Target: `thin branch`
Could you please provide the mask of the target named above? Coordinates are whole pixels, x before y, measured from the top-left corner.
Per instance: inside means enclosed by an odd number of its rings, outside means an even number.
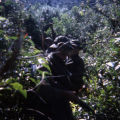
[[[43,54],[38,54],[33,56],[27,57],[21,57],[23,56],[18,57],[19,61],[20,59],[24,60],[33,58],[40,57],[45,57],[45,55]]]

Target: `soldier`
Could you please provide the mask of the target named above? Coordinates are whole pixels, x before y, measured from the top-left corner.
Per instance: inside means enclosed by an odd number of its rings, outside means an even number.
[[[76,92],[73,90],[78,90],[80,86],[76,85],[78,84],[80,85],[82,80],[80,78],[82,75],[83,74],[78,74],[79,78],[78,80],[74,71],[77,68],[72,69],[71,66],[74,65],[77,67],[77,65],[79,65],[77,70],[79,70],[81,66],[79,64],[81,63],[81,60],[78,55],[79,47],[77,46],[77,42],[73,41],[71,42],[67,42],[65,43],[61,42],[56,46],[56,50],[48,55],[47,59],[49,63],[50,69],[51,67],[51,72],[53,76],[49,77],[48,77],[40,82],[40,84],[33,89],[47,104],[43,103],[43,105],[40,105],[39,110],[49,117],[53,120],[75,120],[72,114],[72,112],[69,101],[72,101],[78,104],[83,107],[88,111],[92,111],[94,115],[94,111],[88,106],[83,102],[79,100],[80,99],[76,96]],[[65,64],[65,61],[67,56],[70,56],[71,60],[74,61],[73,64],[69,64],[69,65]],[[75,56],[75,58],[79,59],[79,62],[75,61],[73,56]],[[48,110],[43,110],[44,108]],[[68,69],[69,68],[71,70],[68,70]],[[69,72],[70,71],[71,71],[71,73]],[[71,56],[72,54],[72,58]],[[67,67],[65,66],[67,65]],[[80,80],[80,84],[79,82]]]
[[[61,54],[65,54],[65,53],[66,49],[68,52],[69,51],[65,58],[66,59],[61,59],[58,57],[55,56],[59,53],[54,53],[54,52],[49,55],[50,57],[49,61],[51,70],[52,70],[52,75],[57,76],[62,76],[60,77],[53,78],[55,79],[53,80],[57,79],[57,80],[56,84],[59,81],[61,83],[63,81],[64,86],[66,89],[74,90],[78,90],[82,87],[84,83],[82,77],[83,79],[84,72],[85,74],[84,61],[79,56],[79,52],[82,48],[80,44],[79,40],[71,40],[66,37],[62,36],[58,36],[60,37],[56,38],[54,42],[57,44],[53,44],[50,48],[52,48],[51,52],[52,51],[55,51],[59,49],[62,53],[63,50],[63,53]],[[66,44],[67,45],[72,48],[70,51],[68,47],[67,49],[67,46],[65,51],[65,49]],[[61,47],[62,49],[60,50],[59,48]],[[60,64],[61,62],[59,61],[62,61],[62,64]],[[68,83],[70,84],[68,86],[67,82]],[[65,81],[66,83],[67,81],[66,85],[65,84]],[[59,80],[60,79],[61,79],[63,80]],[[66,64],[65,62],[66,60]],[[66,88],[65,85],[66,86],[67,86]],[[69,88],[67,87],[70,86],[69,87]],[[67,43],[64,43],[65,42]]]
[[[52,23],[49,23],[43,26],[42,31],[40,31],[38,25],[37,27],[37,22],[33,19],[31,15],[30,15],[28,19],[26,19],[24,24],[26,28],[26,30],[29,36],[30,35],[32,37],[32,41],[35,43],[35,47],[38,49],[46,50],[53,42],[56,36],[56,33],[54,32],[53,25]],[[45,32],[50,28],[52,33],[52,35],[51,37],[53,38],[47,37],[47,36]]]
[[[67,42],[65,43],[62,42],[58,43],[55,47],[56,50],[55,51],[50,53],[47,58],[49,63],[49,65],[51,69],[52,75],[55,76],[53,80],[52,78],[53,81],[50,81],[54,83],[51,83],[53,87],[57,87],[63,89],[69,89],[71,85],[70,78],[69,80],[70,74],[70,73],[67,69],[65,65],[65,63],[66,57],[70,55],[73,50],[73,48],[71,44],[69,43],[71,42]]]
[[[43,50],[47,50],[50,46],[50,44],[51,46],[53,42],[56,37],[56,34],[53,28],[53,24],[52,23],[48,23],[50,24],[45,25],[42,30],[42,46]],[[45,31],[47,31],[50,27],[52,34],[52,36],[50,37],[46,37],[47,35],[46,36]]]
[[[65,43],[61,42],[62,43],[59,43],[55,51],[49,54],[47,58],[53,76],[49,78],[49,77],[41,81],[40,85],[38,86],[34,89],[48,104],[49,112],[44,113],[54,120],[74,120],[72,113],[72,111],[69,102],[69,96],[70,94],[74,94],[74,92],[70,91],[71,92],[67,91],[71,88],[71,83],[69,77],[69,72],[66,68],[64,60],[65,60],[68,55],[69,57],[70,52],[72,52],[73,48],[69,42]]]

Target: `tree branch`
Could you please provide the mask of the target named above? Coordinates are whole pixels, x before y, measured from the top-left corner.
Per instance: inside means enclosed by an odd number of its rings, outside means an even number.
[[[15,62],[17,59],[17,58],[19,55],[22,45],[23,41],[23,35],[24,37],[23,32],[22,30],[20,31],[21,33],[16,41],[14,42],[12,50],[13,50],[13,52],[10,58],[8,58],[8,59],[5,63],[0,69],[0,76],[4,76],[4,73],[8,72],[10,70],[14,67]]]

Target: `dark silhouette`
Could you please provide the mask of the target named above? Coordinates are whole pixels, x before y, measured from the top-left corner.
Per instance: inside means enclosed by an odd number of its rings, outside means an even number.
[[[79,40],[71,40],[71,44],[72,44],[74,50],[72,52],[70,58],[67,59],[65,65],[66,63],[66,66],[70,73],[72,74],[70,78],[73,88],[72,86],[71,90],[76,90],[76,91],[82,88],[83,84],[84,84],[83,79],[84,74],[85,76],[85,69],[84,60],[83,62],[82,58],[79,57],[79,52],[82,48],[80,43]]]
[[[27,33],[32,37],[32,41],[35,43],[35,47],[38,49],[46,50],[52,43],[56,36],[56,35],[53,28],[53,24],[51,23],[49,23],[44,26],[43,25],[43,29],[42,27],[40,32],[39,26],[38,28],[36,21],[35,23],[35,20],[31,17],[33,16],[29,16],[29,18],[25,20],[25,24],[24,22],[26,29]],[[52,34],[52,38],[48,37],[45,33],[45,31],[47,31],[50,27]]]
[[[75,119],[72,114],[72,111],[70,106],[69,101],[71,101],[78,104],[84,108],[88,111],[93,113],[94,115],[94,111],[88,106],[83,102],[75,95],[77,93],[73,90],[77,90],[79,89],[78,85],[76,88],[75,86],[76,84],[73,85],[74,80],[73,80],[74,78],[71,79],[71,76],[69,72],[66,67],[64,60],[65,60],[67,56],[71,56],[71,52],[73,56],[74,52],[76,55],[76,51],[73,50],[75,50],[79,51],[74,44],[72,46],[70,42],[66,42],[68,43],[62,43],[58,46],[54,52],[49,55],[48,54],[48,58],[49,66],[50,66],[53,77],[48,77],[40,82],[41,83],[32,90],[33,91],[35,91],[40,98],[41,99],[39,99],[42,104],[43,101],[43,104],[39,105],[39,107],[37,106],[39,110],[40,111],[44,113],[45,115],[49,117],[53,120],[75,120]],[[83,75],[82,73],[78,76],[82,76]],[[30,100],[32,101],[36,100],[34,99],[35,100]],[[80,79],[79,79],[80,81],[82,80]],[[79,84],[80,85],[82,82]],[[74,86],[75,88],[72,87]],[[72,79],[72,83],[71,81]]]

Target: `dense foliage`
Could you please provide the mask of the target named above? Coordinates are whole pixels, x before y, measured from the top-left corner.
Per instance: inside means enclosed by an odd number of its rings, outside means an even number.
[[[70,9],[66,8],[60,8],[52,7],[48,5],[34,4],[26,7],[26,4],[21,3],[17,4],[9,0],[5,2],[0,4],[0,68],[0,113],[1,119],[12,119],[14,118],[19,119],[19,114],[22,109],[20,105],[21,99],[27,98],[27,90],[32,88],[39,84],[40,80],[49,74],[50,74],[50,70],[46,60],[45,60],[41,50],[36,48],[30,36],[26,33],[24,23],[25,19],[28,19],[29,15],[30,15],[34,18],[37,25],[36,28],[41,32],[44,25],[49,23],[53,23],[53,27],[57,35],[63,35],[67,36],[71,38],[79,39],[84,51],[80,52],[80,56],[84,59],[86,68],[86,75],[84,78],[85,84],[80,96],[84,101],[94,108],[95,112],[105,116],[107,120],[115,120],[120,119],[120,80],[120,6],[119,2],[106,0],[102,3],[98,1],[92,6],[89,4],[81,4],[78,6],[74,6]],[[94,117],[93,116],[85,112],[81,107],[71,103],[73,110],[74,115],[78,118],[90,119]],[[41,64],[48,69],[49,72],[45,72],[40,70]],[[46,32],[47,36],[51,36],[51,32],[49,28]],[[17,94],[21,94],[22,98]]]

